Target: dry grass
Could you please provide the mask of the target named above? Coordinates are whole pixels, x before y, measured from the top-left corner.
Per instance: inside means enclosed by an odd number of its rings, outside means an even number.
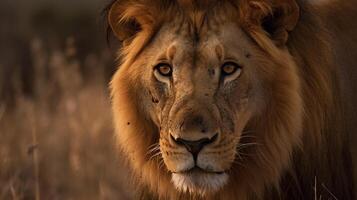
[[[22,93],[23,86],[19,78],[14,78],[12,84],[16,86],[15,102],[11,106],[0,100],[0,199],[52,199],[129,199],[129,191],[122,189],[127,175],[114,152],[112,123],[111,119],[110,102],[106,82],[104,78],[104,63],[111,58],[106,51],[100,55],[87,55],[82,63],[76,59],[76,50],[73,37],[66,40],[64,49],[46,49],[44,43],[37,38],[31,42],[31,55],[34,69],[33,80],[33,94],[30,98]],[[92,69],[85,72],[92,77],[86,81],[79,69]]]

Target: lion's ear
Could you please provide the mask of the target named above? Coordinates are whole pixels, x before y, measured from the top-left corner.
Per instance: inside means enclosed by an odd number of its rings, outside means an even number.
[[[299,6],[295,0],[246,0],[245,4],[245,11],[244,15],[246,20],[254,25],[258,26],[268,33],[270,37],[274,40],[277,45],[283,45],[287,42],[289,34],[295,27],[298,22],[300,15]]]
[[[136,4],[128,1],[122,1],[116,0],[111,6],[108,15],[108,20],[110,27],[114,33],[117,38],[125,44],[132,40],[134,36],[140,32],[145,31],[149,31],[154,23],[153,16],[147,11],[149,10],[145,5],[137,3]]]

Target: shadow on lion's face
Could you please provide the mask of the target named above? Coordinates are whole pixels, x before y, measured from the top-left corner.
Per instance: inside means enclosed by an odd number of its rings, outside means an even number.
[[[145,91],[142,103],[151,106],[144,106],[159,130],[160,134],[159,143],[160,152],[166,167],[172,176],[171,180],[177,189],[202,194],[217,191],[229,181],[229,172],[233,165],[240,163],[244,166],[244,161],[239,159],[245,150],[260,145],[253,134],[244,134],[250,131],[247,125],[249,119],[260,112],[268,102],[269,94],[262,91],[269,87],[274,70],[278,70],[263,51],[234,23],[220,24],[210,24],[216,27],[215,31],[209,29],[200,35],[193,35],[188,27],[182,26],[176,34],[172,33],[171,26],[175,27],[175,24],[168,24],[162,28],[150,46],[146,48],[137,63],[142,66],[141,81]]]

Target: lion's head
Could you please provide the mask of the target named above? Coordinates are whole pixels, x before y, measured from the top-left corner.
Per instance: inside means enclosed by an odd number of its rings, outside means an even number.
[[[161,197],[175,197],[189,195],[210,197],[215,195],[220,191],[227,191],[245,198],[252,193],[261,194],[265,188],[278,184],[282,174],[289,165],[293,151],[300,143],[302,130],[304,105],[298,67],[286,44],[289,39],[289,32],[293,30],[299,19],[299,8],[294,0],[250,0],[198,1],[183,0],[167,1],[124,0],[113,2],[109,14],[109,23],[114,33],[124,43],[121,51],[122,63],[111,83],[118,144],[126,156],[139,182]]]

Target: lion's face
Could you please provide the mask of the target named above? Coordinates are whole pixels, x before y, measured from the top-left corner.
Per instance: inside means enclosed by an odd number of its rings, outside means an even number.
[[[294,146],[299,142],[302,116],[302,107],[299,81],[295,63],[286,47],[287,32],[293,27],[295,20],[281,20],[269,25],[270,36],[260,25],[244,22],[245,18],[264,15],[253,15],[258,9],[255,4],[249,5],[255,10],[239,14],[231,4],[220,7],[215,15],[207,15],[207,20],[195,20],[203,24],[195,24],[193,17],[187,17],[187,13],[182,14],[179,9],[176,16],[169,6],[171,18],[160,20],[159,25],[149,25],[156,19],[150,15],[159,12],[154,9],[147,13],[140,6],[131,4],[126,5],[114,4],[110,17],[112,27],[118,37],[129,35],[128,44],[124,49],[125,58],[124,63],[114,76],[112,83],[113,104],[119,143],[129,159],[138,177],[160,195],[167,196],[167,187],[161,187],[169,178],[171,183],[179,192],[203,195],[215,193],[230,183],[235,185],[239,190],[262,191],[266,183],[276,183],[281,173],[287,166]],[[121,14],[124,9],[129,18],[123,20],[126,16]],[[133,17],[137,22],[131,23]],[[120,24],[127,19],[128,23]],[[157,177],[152,173],[160,173]],[[160,162],[154,162],[157,157]]]
[[[140,63],[140,81],[145,90],[142,99],[147,111],[159,130],[160,134],[159,144],[162,157],[167,168],[172,175],[172,181],[178,189],[185,191],[215,191],[227,183],[228,177],[227,173],[236,159],[242,135],[249,119],[263,107],[267,100],[263,91],[264,80],[269,79],[269,72],[263,71],[268,59],[238,26],[234,22],[223,24],[213,24],[218,31],[210,30],[199,36],[192,35],[185,26],[181,27],[177,33],[169,28],[175,26],[169,23],[159,32],[156,38],[150,46],[144,50],[137,62]],[[275,71],[274,66],[271,62],[270,70]],[[241,144],[242,148],[246,146],[255,144]]]

